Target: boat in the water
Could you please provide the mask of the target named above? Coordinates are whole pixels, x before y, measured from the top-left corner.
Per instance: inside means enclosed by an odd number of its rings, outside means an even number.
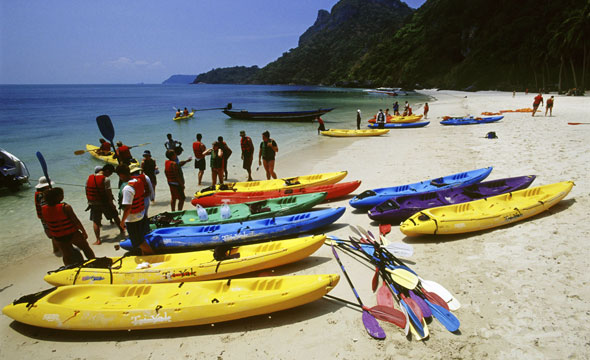
[[[462,203],[498,195],[527,188],[535,179],[535,175],[523,176],[499,179],[472,184],[417,194],[412,194],[392,198],[384,202],[369,210],[368,215],[370,218],[379,222],[400,223],[419,211],[430,208]]]
[[[196,282],[153,284],[96,284],[59,286],[33,294],[23,296],[3,308],[2,312],[7,316],[21,323],[39,327],[64,330],[101,331],[150,329],[200,325],[232,320],[274,312],[299,306],[320,299],[337,285],[340,277],[336,273],[323,275],[301,275],[262,277]]]
[[[106,155],[102,155],[98,153],[99,147],[87,143],[86,148],[88,153],[95,158],[113,165],[116,167],[119,163],[113,151],[111,151]],[[130,170],[132,173],[141,169],[140,163],[133,157],[129,166]]]
[[[493,228],[523,220],[536,215],[555,205],[569,193],[574,185],[571,180],[562,182],[525,189],[469,202],[426,209],[415,214],[401,224],[400,229],[406,236],[416,236],[428,234],[432,235],[465,233]]]
[[[225,203],[230,204],[235,204],[247,202],[251,202],[274,198],[294,195],[307,194],[322,192],[326,193],[325,201],[342,197],[347,195],[358,188],[361,183],[360,179],[355,181],[332,184],[328,184],[316,186],[308,186],[300,188],[291,188],[261,191],[235,192],[220,192],[212,193],[192,199],[191,204],[195,206],[200,205],[204,207],[218,206]]]
[[[0,188],[7,188],[12,191],[17,191],[21,185],[29,182],[30,174],[25,164],[25,163],[9,152],[0,148]]]
[[[426,180],[420,182],[390,187],[367,190],[356,196],[348,202],[353,207],[367,210],[382,203],[390,198],[398,196],[428,192],[440,189],[453,187],[461,185],[466,185],[479,182],[486,178],[492,172],[492,167],[489,167],[453,174],[438,178]]]
[[[234,110],[226,109],[222,110],[226,115],[234,119],[249,120],[258,120],[281,121],[313,121],[316,117],[321,116],[330,111],[334,108],[324,108],[322,109],[303,111],[281,112],[255,112],[244,110]]]
[[[213,248],[222,245],[236,246],[242,244],[258,242],[281,237],[291,236],[301,233],[310,232],[322,227],[330,225],[341,217],[345,211],[345,207],[339,207],[284,216],[264,219],[247,221],[240,223],[232,223],[204,226],[194,226],[159,228],[145,235],[145,241],[156,251],[170,251]],[[132,248],[132,242],[128,239],[120,242],[120,247],[127,250]]]
[[[187,115],[180,116],[178,117],[174,117],[172,120],[176,121],[188,119],[193,117],[194,115],[194,110]]]

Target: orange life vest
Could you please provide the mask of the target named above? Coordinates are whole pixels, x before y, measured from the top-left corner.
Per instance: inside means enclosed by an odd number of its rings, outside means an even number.
[[[44,220],[48,227],[49,234],[53,237],[62,237],[73,233],[77,231],[77,227],[72,221],[66,214],[64,208],[65,203],[60,203],[54,206],[44,205],[42,207],[42,216]]]
[[[118,155],[120,160],[123,161],[132,159],[132,156],[130,152],[130,148],[128,146],[124,145],[123,145],[119,147],[118,148]]]
[[[145,203],[144,199],[146,193],[145,188],[147,185],[141,176],[131,178],[137,180],[128,182],[128,185],[134,188],[135,193],[131,207],[131,213],[135,214],[143,212],[145,208]]]
[[[181,185],[181,181],[178,172],[178,165],[175,161],[171,160],[167,160],[165,163],[165,173],[168,183],[173,182]]]
[[[86,197],[89,202],[103,202],[106,200],[105,185],[105,175],[90,174],[88,178],[86,184]]]
[[[103,142],[105,143],[102,143],[99,150],[105,152],[110,152],[111,148],[111,145],[107,142]]]

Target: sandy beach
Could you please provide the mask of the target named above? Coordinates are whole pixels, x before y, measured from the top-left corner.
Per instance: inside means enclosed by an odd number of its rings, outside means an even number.
[[[420,92],[431,97],[428,127],[419,129],[392,129],[387,136],[355,139],[322,137],[317,145],[311,146],[312,140],[304,141],[300,153],[279,154],[276,170],[279,177],[348,170],[346,181],[360,179],[363,183],[356,193],[367,189],[405,184],[463,171],[490,166],[495,168],[488,179],[535,174],[535,186],[571,180],[577,184],[565,199],[545,213],[515,224],[482,232],[453,236],[406,238],[395,225],[387,238],[394,242],[406,242],[414,246],[415,254],[407,263],[421,276],[441,283],[460,300],[462,307],[454,313],[461,321],[460,334],[449,333],[434,319],[430,324],[430,338],[423,342],[406,339],[401,329],[382,322],[388,338],[382,342],[370,338],[363,327],[359,311],[325,299],[287,311],[219,324],[185,328],[124,332],[70,332],[37,328],[17,323],[4,315],[0,316],[0,358],[73,359],[109,359],[117,357],[128,359],[379,359],[408,358],[573,359],[590,357],[590,326],[584,323],[590,313],[589,254],[587,243],[590,233],[590,184],[587,177],[590,172],[588,148],[590,125],[568,125],[568,122],[590,122],[589,98],[556,95],[552,117],[544,117],[545,107],[533,118],[530,113],[507,113],[501,122],[483,125],[442,127],[438,118],[447,115],[478,115],[482,112],[531,107],[534,94],[495,92],[469,92],[424,90]],[[46,271],[58,268],[63,262],[52,255],[49,242],[36,255],[5,267],[0,275],[0,303],[4,306],[20,296],[50,288],[42,279]],[[272,270],[275,275],[342,273],[328,247],[324,247],[303,261]],[[348,206],[345,215],[324,232],[345,238],[352,234],[347,224],[358,224],[377,232],[377,225],[364,214],[349,207],[348,198],[320,205],[324,207]],[[371,289],[373,270],[345,255],[340,255],[361,297],[366,304],[376,304]],[[104,226],[104,245],[92,246],[97,256],[123,255],[113,247],[118,231],[113,226]],[[169,210],[169,191],[161,173],[157,190],[157,201],[150,209],[150,215]],[[354,301],[353,293],[343,278],[331,294]],[[197,189],[194,168],[185,169],[188,196]],[[247,176],[236,164],[230,168],[230,181],[243,181]],[[40,226],[33,229],[19,229],[22,236],[43,237]],[[92,239],[92,225],[85,215],[78,214]],[[495,131],[499,139],[485,139],[488,131]],[[261,168],[253,177],[260,179],[264,176]],[[209,167],[203,179],[210,181]],[[415,112],[422,113],[422,108],[415,106]]]

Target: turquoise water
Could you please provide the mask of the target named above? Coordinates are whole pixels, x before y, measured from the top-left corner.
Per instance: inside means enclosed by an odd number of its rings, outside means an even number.
[[[163,166],[166,136],[169,132],[189,150],[197,132],[202,133],[207,147],[221,134],[236,154],[229,160],[239,165],[239,130],[245,130],[257,147],[263,131],[268,130],[280,146],[279,156],[295,150],[302,138],[316,138],[317,123],[287,123],[232,120],[219,110],[196,112],[196,118],[184,121],[172,121],[176,107],[202,109],[222,107],[231,102],[234,109],[245,109],[253,111],[291,111],[335,107],[333,111],[323,116],[328,128],[355,128],[356,108],[362,109],[363,119],[369,118],[380,108],[391,108],[394,100],[401,102],[422,103],[428,99],[419,95],[392,97],[371,95],[361,90],[318,87],[241,85],[176,85],[2,85],[0,89],[0,145],[26,163],[31,173],[32,186],[13,194],[0,189],[0,227],[3,231],[0,236],[0,262],[20,257],[40,246],[50,249],[48,242],[41,234],[41,226],[34,212],[33,197],[35,181],[43,175],[35,153],[41,151],[47,163],[50,177],[64,188],[67,202],[71,204],[80,218],[87,219],[88,213],[82,212],[86,206],[83,185],[95,166],[104,164],[87,154],[75,156],[74,150],[85,149],[86,143],[97,144],[101,135],[96,124],[96,117],[103,114],[110,115],[115,131],[115,141],[120,140],[129,145],[151,143],[147,146],[132,149],[132,154],[139,159],[144,149],[150,149],[159,166]],[[243,177],[241,166],[235,166],[242,172],[229,175],[230,179]],[[182,160],[193,152],[187,151],[181,155]],[[204,178],[209,181],[209,171]]]

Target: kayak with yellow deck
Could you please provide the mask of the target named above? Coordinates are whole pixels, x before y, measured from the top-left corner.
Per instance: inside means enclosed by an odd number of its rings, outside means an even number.
[[[101,155],[98,153],[99,147],[89,144],[86,145],[87,152],[97,159],[113,165],[116,167],[119,164],[117,159],[114,156],[115,153],[111,151],[108,155]],[[130,166],[130,172],[134,172],[141,169],[140,165],[136,159],[132,159]]]
[[[364,129],[360,130],[352,129],[353,130],[347,129],[328,129],[330,130],[321,131],[321,135],[333,137],[361,137],[378,136],[383,135],[388,133],[390,131],[387,129]]]
[[[78,285],[67,285],[24,296],[3,308],[3,314],[19,322],[38,327],[66,330],[99,331],[151,329],[191,326],[215,323],[275,312],[303,305],[320,299],[334,288],[340,279],[338,274],[326,274],[322,275],[301,275],[268,277],[161,284],[112,285],[108,284]]]
[[[184,116],[174,117],[173,119],[174,121],[185,120],[193,117],[194,115],[194,110],[192,113],[191,111],[188,115]]]
[[[248,245],[190,252],[156,255],[134,256],[125,256],[118,258],[104,258],[92,259],[80,264],[65,266],[50,272],[43,278],[53,286],[91,284],[139,284],[213,280],[279,266],[298,261],[307,257],[316,251],[326,239],[325,235],[312,236]]]
[[[214,187],[208,187],[196,192],[194,195],[197,198],[211,194],[226,192],[242,192],[265,191],[281,189],[296,189],[306,187],[330,184],[334,184],[340,181],[347,175],[347,171],[341,171],[339,172],[334,172],[300,176],[289,178],[284,178],[267,180],[240,182],[226,183],[222,185],[218,184]]]
[[[474,201],[422,210],[406,220],[401,224],[400,229],[406,236],[417,236],[427,234],[453,234],[464,233],[488,229],[512,223],[534,216],[555,205],[569,193],[575,183],[571,181],[557,183],[525,189]]]

